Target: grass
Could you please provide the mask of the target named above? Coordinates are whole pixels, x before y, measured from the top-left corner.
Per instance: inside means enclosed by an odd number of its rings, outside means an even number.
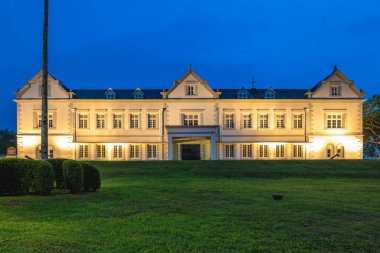
[[[192,162],[93,162],[102,172],[102,188],[99,192],[71,195],[58,190],[51,196],[24,196],[0,197],[0,252],[217,252],[380,252],[380,161],[196,161]],[[271,195],[278,192],[286,194],[282,201],[272,201]]]

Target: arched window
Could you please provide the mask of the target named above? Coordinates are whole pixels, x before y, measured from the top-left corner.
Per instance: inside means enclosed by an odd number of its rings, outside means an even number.
[[[338,158],[344,158],[344,148],[343,144],[337,144],[336,149],[336,153]]]
[[[327,158],[332,158],[334,155],[334,146],[332,144],[328,144],[326,148],[326,154]]]
[[[54,158],[54,147],[52,146],[48,146],[48,156],[49,160],[50,158]],[[39,145],[38,147],[37,145],[36,152],[36,159],[41,159],[41,145]]]

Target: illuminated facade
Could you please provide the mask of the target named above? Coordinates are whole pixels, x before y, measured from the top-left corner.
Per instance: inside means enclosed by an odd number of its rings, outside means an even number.
[[[362,122],[362,105],[364,93],[355,87],[353,81],[347,79],[337,68],[331,74],[310,89],[245,89],[213,89],[191,69],[168,90],[143,89],[71,90],[58,80],[49,75],[49,156],[88,160],[187,160],[192,159],[211,160],[234,159],[362,159],[363,153]],[[18,127],[17,132],[18,156],[38,158],[40,153],[41,81],[41,71],[33,79],[29,80],[23,88],[16,93]]]

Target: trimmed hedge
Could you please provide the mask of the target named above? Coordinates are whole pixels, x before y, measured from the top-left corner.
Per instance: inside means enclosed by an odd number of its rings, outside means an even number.
[[[70,190],[70,193],[77,193],[81,191],[83,186],[83,169],[81,163],[78,162],[73,160],[68,160],[64,161],[62,166],[63,170],[63,175],[65,182],[66,187]]]
[[[51,192],[53,188],[53,183],[54,173],[53,169],[50,164],[44,161],[27,160],[23,159],[12,158],[0,159],[0,194],[26,194],[30,192],[34,192],[40,194],[47,194]]]
[[[84,163],[82,163],[83,171],[83,190],[86,191],[91,191],[95,192],[98,189],[100,189],[101,183],[100,174],[97,168],[94,166],[90,164]]]
[[[52,192],[54,185],[54,172],[53,167],[50,163],[40,160],[36,160],[38,161],[33,161],[32,166],[33,164],[32,170],[30,170],[31,175],[30,178],[30,188],[31,192],[32,192],[40,194],[49,194]]]
[[[62,166],[63,162],[67,160],[68,159],[60,158],[51,158],[53,159],[48,159],[48,162],[53,166],[54,172],[55,187],[61,189],[65,189],[65,183],[64,179]]]

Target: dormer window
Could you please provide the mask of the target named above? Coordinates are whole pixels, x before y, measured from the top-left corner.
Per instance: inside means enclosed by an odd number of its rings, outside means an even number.
[[[248,97],[248,92],[245,87],[242,87],[238,92],[238,99],[247,99]]]
[[[195,96],[196,94],[196,85],[186,85],[186,95],[189,96]]]
[[[105,96],[106,94],[106,99],[115,99],[116,97],[116,93],[111,89],[113,88],[110,88],[106,91]]]
[[[134,99],[142,99],[144,98],[144,94],[140,88],[136,88],[136,89],[133,93]]]
[[[331,85],[330,88],[330,95],[333,96],[341,96],[342,86],[340,85]]]
[[[265,99],[275,99],[276,95],[275,91],[271,88],[269,88],[266,92],[264,96]]]

